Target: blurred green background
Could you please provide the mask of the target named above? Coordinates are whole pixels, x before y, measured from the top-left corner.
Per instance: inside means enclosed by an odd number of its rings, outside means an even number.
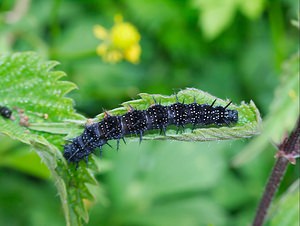
[[[36,51],[46,59],[57,60],[61,64],[55,69],[65,71],[68,76],[64,78],[77,84],[79,88],[68,95],[74,99],[76,109],[87,117],[93,117],[104,110],[116,108],[124,101],[135,99],[140,92],[164,94],[169,95],[186,87],[198,88],[224,99],[229,98],[235,103],[254,101],[261,112],[263,118],[271,114],[270,109],[274,99],[274,92],[281,86],[283,62],[298,50],[299,30],[290,21],[297,18],[298,2],[293,0],[264,0],[246,1],[214,0],[153,0],[149,1],[131,0],[45,0],[0,0],[0,52]],[[255,210],[274,161],[275,149],[269,143],[257,157],[237,167],[232,164],[232,159],[247,146],[250,140],[199,143],[160,141],[129,142],[121,145],[119,153],[105,146],[103,159],[97,161],[103,169],[98,177],[100,186],[94,189],[97,200],[86,205],[90,208],[90,225],[248,225],[253,218]],[[33,151],[28,147],[0,135],[0,225],[65,225],[63,215],[55,187],[47,169]],[[139,65],[127,62],[106,63],[95,53],[100,41],[93,36],[93,26],[98,24],[111,29],[115,14],[122,14],[125,21],[135,25],[141,36],[140,44],[142,51]],[[283,193],[299,175],[299,164],[289,168],[279,192]],[[282,120],[280,130],[287,129]]]

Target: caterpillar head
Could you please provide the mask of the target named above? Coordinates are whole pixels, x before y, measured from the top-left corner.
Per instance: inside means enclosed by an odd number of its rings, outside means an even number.
[[[96,147],[99,147],[101,151],[102,146],[107,143],[107,141],[103,139],[99,139],[84,143],[82,141],[82,137],[80,136],[74,139],[73,139],[72,143],[69,144],[64,146],[64,153],[63,155],[66,160],[70,163],[76,163],[77,166],[81,160],[85,159],[86,163],[88,160],[88,156],[93,152]]]
[[[74,142],[70,144],[64,146],[64,151],[63,155],[65,159],[69,162],[73,163],[77,163],[81,161],[86,155],[86,151],[79,146],[76,142]]]

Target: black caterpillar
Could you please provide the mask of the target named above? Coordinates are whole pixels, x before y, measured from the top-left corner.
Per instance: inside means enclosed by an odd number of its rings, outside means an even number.
[[[6,118],[11,118],[12,112],[10,109],[4,106],[0,106],[0,115]]]
[[[238,112],[235,110],[231,110],[227,109],[231,102],[224,107],[220,106],[213,107],[216,100],[211,105],[205,104],[199,104],[195,102],[190,104],[179,103],[179,102],[166,106],[156,103],[145,110],[136,110],[131,107],[130,111],[123,115],[113,116],[106,113],[104,118],[102,121],[86,126],[86,127],[81,135],[73,139],[71,143],[64,146],[64,157],[69,162],[76,163],[76,165],[83,159],[88,160],[88,156],[93,153],[95,148],[99,147],[101,152],[102,146],[106,144],[110,140],[117,139],[117,149],[119,146],[119,142],[121,138],[125,143],[124,136],[131,134],[135,134],[139,136],[141,141],[145,131],[158,129],[161,133],[165,135],[166,129],[169,125],[175,125],[177,128],[177,132],[188,124],[191,124],[193,129],[197,127],[212,125],[221,126],[228,126],[237,122],[238,120]]]

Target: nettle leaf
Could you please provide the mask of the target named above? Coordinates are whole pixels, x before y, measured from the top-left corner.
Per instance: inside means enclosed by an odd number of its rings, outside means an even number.
[[[69,131],[69,122],[66,120],[85,120],[85,118],[74,111],[72,99],[63,96],[77,86],[72,83],[58,80],[66,74],[59,71],[51,71],[51,69],[59,63],[52,61],[46,62],[33,52],[26,52],[12,54],[0,55],[0,105],[10,108],[13,112],[14,121],[0,116],[0,133],[4,134],[14,139],[32,146],[50,170],[61,199],[67,223],[67,225],[82,225],[82,219],[88,222],[88,215],[83,202],[84,199],[91,199],[91,194],[85,184],[95,184],[96,182],[92,174],[88,170],[83,168],[77,171],[75,175],[66,162],[61,153],[65,142],[64,137]],[[44,124],[44,130],[34,129],[40,124]]]
[[[239,115],[239,119],[237,124],[229,127],[215,127],[199,128],[192,130],[191,128],[187,128],[180,133],[177,133],[177,129],[173,127],[168,128],[166,135],[160,135],[159,132],[144,134],[143,139],[150,140],[168,140],[191,141],[200,141],[223,140],[242,138],[250,137],[254,135],[259,134],[260,130],[261,118],[258,110],[253,102],[251,100],[250,104],[243,103],[239,106],[231,104],[229,108],[237,110]],[[216,99],[215,107],[217,105],[225,106],[231,101],[220,99],[205,92],[194,88],[188,88],[179,92],[175,95],[167,96],[156,94],[152,94],[140,93],[141,99],[134,100],[123,103],[123,107],[121,107],[107,112],[110,114],[115,115],[121,115],[127,112],[132,107],[139,110],[143,110],[154,104],[155,101],[163,105],[170,105],[178,100],[179,102],[192,103],[196,100],[196,102],[201,104],[205,103],[210,104]],[[103,119],[105,113],[101,113],[93,120],[96,121]]]

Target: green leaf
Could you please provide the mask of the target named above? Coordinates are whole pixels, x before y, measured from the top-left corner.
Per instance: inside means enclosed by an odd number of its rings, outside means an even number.
[[[63,134],[67,134],[70,129],[67,129],[71,121],[85,120],[85,118],[75,112],[72,100],[63,96],[77,87],[72,83],[58,80],[66,74],[59,71],[51,71],[51,69],[59,63],[51,61],[46,62],[33,52],[26,52],[12,54],[0,55],[0,105],[9,107],[13,112],[13,116],[16,120],[12,120],[0,117],[0,133],[5,134],[11,138],[15,139],[32,146],[38,154],[44,163],[50,170],[61,199],[67,225],[82,225],[82,219],[88,222],[88,215],[85,207],[83,203],[83,199],[92,199],[92,196],[86,184],[95,184],[96,182],[91,172],[88,171],[82,167],[75,174],[73,169],[66,162],[61,153],[65,142]],[[25,172],[33,170],[36,165],[26,164],[21,167]],[[23,126],[19,123],[26,117],[28,117],[28,125]],[[43,129],[35,129],[36,125],[45,123]],[[8,156],[6,156],[10,163],[15,162]],[[32,169],[24,169],[25,166]]]
[[[208,1],[202,0],[194,0],[193,2],[196,7],[199,8],[200,13],[199,18],[199,24],[203,31],[204,35],[207,39],[211,40],[215,38],[230,25],[234,18],[237,8],[237,4],[236,0],[221,0],[223,1],[215,0]]]
[[[277,202],[276,205],[274,205],[270,215],[269,222],[271,226],[283,226],[281,225],[290,226],[298,226],[299,224],[300,211],[299,207],[300,193],[299,185],[300,181],[299,179],[292,184],[285,194],[282,195]]]
[[[299,61],[300,59],[298,54],[285,62],[281,79],[282,79],[281,83],[278,87],[275,92],[275,97],[271,105],[270,113],[265,119],[263,123],[263,132],[260,136],[253,140],[234,158],[233,162],[235,166],[241,165],[251,160],[261,153],[266,147],[270,141],[272,141],[278,144],[280,143],[282,138],[287,132],[292,130],[295,124],[299,114]]]
[[[292,25],[299,29],[300,27],[300,20],[292,20],[291,23]]]
[[[230,105],[230,109],[234,109],[238,111],[239,117],[238,123],[229,127],[218,127],[198,128],[192,131],[192,130],[188,128],[182,133],[177,133],[175,128],[168,128],[166,136],[158,134],[160,133],[146,134],[142,139],[151,140],[157,139],[162,140],[198,141],[224,140],[250,137],[259,133],[261,120],[260,114],[253,101],[251,101],[250,104],[242,103],[238,106],[233,104]],[[216,99],[216,105],[226,106],[229,102],[229,100],[222,100],[203,91],[193,88],[188,88],[179,92],[175,95],[167,96],[156,94],[152,94],[140,93],[141,99],[125,102],[122,107],[107,112],[113,115],[120,115],[126,113],[131,106],[136,109],[141,110],[145,109],[154,104],[154,100],[164,105],[169,105],[177,101],[176,98],[180,101],[186,103],[193,103],[195,99],[199,104],[206,103],[210,104]],[[104,113],[100,113],[94,121],[99,121],[104,117]]]
[[[193,0],[193,5],[199,9],[199,25],[202,29],[205,37],[209,40],[213,40],[214,39],[221,34],[224,30],[228,28],[234,20],[235,15],[238,10],[242,12],[246,16],[251,19],[255,19],[259,17],[262,13],[264,9],[265,5],[265,0],[254,0],[250,1],[238,0],[212,0],[208,1],[202,0]]]
[[[249,18],[251,19],[255,19],[259,17],[263,11],[265,6],[265,0],[257,0],[247,1],[241,0],[239,1],[240,7],[241,12]]]

